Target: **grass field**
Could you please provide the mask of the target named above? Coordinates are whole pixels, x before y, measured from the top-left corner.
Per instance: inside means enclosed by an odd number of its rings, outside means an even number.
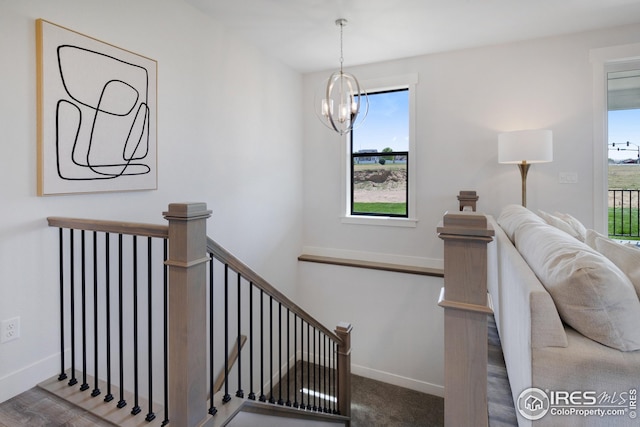
[[[640,189],[640,165],[636,164],[623,165],[609,164],[608,172],[609,188],[612,189]]]
[[[363,203],[355,202],[353,207],[354,213],[361,213],[389,215],[406,215],[406,203]]]
[[[628,209],[624,211],[624,218],[622,211],[618,210],[616,212],[615,219],[613,208],[609,208],[608,230],[609,236],[630,236],[630,237],[637,236],[639,231],[638,226],[638,218],[639,212],[637,208],[632,208],[630,215]],[[615,220],[615,230],[614,227],[614,218]],[[631,240],[639,239],[636,237]]]

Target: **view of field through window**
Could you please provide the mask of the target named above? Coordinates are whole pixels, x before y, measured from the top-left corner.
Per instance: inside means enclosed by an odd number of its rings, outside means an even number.
[[[608,203],[608,236],[626,240],[635,240],[640,239],[640,69],[608,73]]]
[[[365,123],[351,133],[351,215],[368,215],[408,217],[408,211],[409,101],[408,89],[369,93],[369,111]]]

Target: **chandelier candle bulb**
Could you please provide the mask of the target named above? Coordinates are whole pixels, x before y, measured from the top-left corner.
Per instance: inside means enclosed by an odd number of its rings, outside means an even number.
[[[329,99],[323,99],[322,102],[322,116],[327,117],[333,112],[333,100]]]
[[[342,124],[343,123],[347,120],[347,117],[349,117],[347,104],[342,103],[340,106],[339,116],[339,120]]]

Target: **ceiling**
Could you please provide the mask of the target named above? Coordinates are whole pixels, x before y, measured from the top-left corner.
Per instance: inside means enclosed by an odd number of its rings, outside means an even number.
[[[347,18],[348,24],[344,29],[344,67],[426,54],[584,31],[640,22],[640,0],[183,0],[219,21],[236,34],[300,72],[308,72],[338,68],[340,55],[339,27],[335,25],[336,18]]]

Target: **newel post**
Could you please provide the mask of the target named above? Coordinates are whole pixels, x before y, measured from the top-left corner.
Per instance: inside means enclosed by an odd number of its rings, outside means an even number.
[[[338,393],[338,408],[340,415],[351,417],[351,336],[352,326],[348,323],[340,323],[335,330],[337,336],[341,339],[342,343],[338,345],[337,354],[338,376]]]
[[[487,315],[493,313],[487,291],[487,246],[495,232],[487,223],[486,215],[472,213],[446,213],[441,224],[437,229],[440,238],[444,240],[444,286],[440,295],[439,305],[444,308],[445,346],[445,427],[476,426],[480,427],[488,425],[487,399],[487,366],[488,354]]]
[[[169,284],[169,418],[171,425],[190,427],[200,424],[207,416],[206,399],[206,322],[206,264],[208,260],[207,250],[206,221],[211,214],[204,203],[175,203],[169,205],[168,211],[163,213],[169,224],[168,255],[167,261]]]

